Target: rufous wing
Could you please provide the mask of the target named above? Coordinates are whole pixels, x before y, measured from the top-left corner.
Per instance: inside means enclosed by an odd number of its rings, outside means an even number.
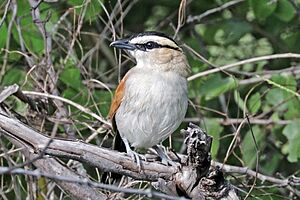
[[[124,95],[125,87],[125,82],[127,77],[126,74],[120,82],[115,92],[115,95],[112,102],[108,116],[109,119],[113,120],[114,117],[122,101]]]
[[[127,78],[127,76],[126,74],[120,82],[115,92],[115,96],[114,97],[111,105],[110,110],[108,117],[111,121],[112,123],[112,127],[115,134],[115,136],[113,148],[115,150],[117,150],[121,152],[126,152],[126,148],[124,143],[121,137],[116,124],[115,115],[123,99],[124,94],[125,90],[125,82]],[[114,176],[117,177],[117,176],[118,175]]]

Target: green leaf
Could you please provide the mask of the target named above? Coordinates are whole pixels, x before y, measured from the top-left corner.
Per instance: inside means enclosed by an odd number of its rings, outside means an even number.
[[[260,109],[261,105],[261,100],[260,95],[258,92],[252,95],[251,96],[248,102],[247,101],[248,105],[248,108],[251,113],[254,114]]]
[[[267,93],[266,97],[267,103],[273,106],[278,105],[280,106],[276,107],[276,110],[281,111],[285,110],[287,107],[286,103],[284,103],[280,105],[278,104],[284,101],[286,97],[286,94],[282,89],[278,88],[274,88],[272,89]]]
[[[294,17],[296,13],[296,11],[292,4],[287,0],[279,0],[277,6],[277,7],[274,14],[281,20],[285,22],[287,22],[291,21]]]
[[[84,8],[84,6],[87,6],[85,15],[84,19],[85,21],[89,20],[93,20],[96,19],[96,16],[101,14],[102,8],[100,2],[101,4],[102,0],[92,0],[88,2],[88,5],[85,5],[87,1],[77,0],[68,0],[67,2],[68,4],[73,6],[77,6],[76,12],[78,15],[82,12],[79,10]]]
[[[17,1],[16,2],[18,7],[17,12],[17,16],[24,17],[24,16],[29,14],[31,10],[30,5],[28,2],[29,1],[23,0],[19,0]],[[31,17],[30,15],[29,17]]]
[[[204,121],[205,121],[205,125],[207,129],[207,134],[213,137],[213,142],[211,152],[213,158],[216,158],[216,154],[217,155],[220,143],[219,136],[220,138],[220,135],[223,130],[223,128],[220,124],[217,119],[210,118],[206,118]]]
[[[80,70],[78,68],[72,67],[68,67],[66,68],[65,68],[61,74],[60,73],[59,79],[68,86],[76,90],[77,90],[82,86],[81,79]]]
[[[249,130],[246,134],[242,141],[241,150],[243,154],[242,156],[245,163],[249,168],[253,168],[255,166],[256,162],[256,152],[257,152],[256,148],[251,131]],[[257,143],[259,150],[261,150],[265,135],[258,126],[253,126],[252,128],[253,134]]]
[[[217,43],[222,44],[229,44],[237,42],[239,39],[247,33],[251,31],[252,28],[251,27],[248,23],[242,21],[230,20],[223,23],[220,30],[218,31],[222,31],[221,34],[217,34],[215,39]]]
[[[211,25],[213,26],[206,27],[206,29],[204,31],[203,35],[202,35],[204,40],[206,43],[212,45],[210,44],[215,44],[215,36],[217,32],[220,28],[218,25]]]
[[[291,90],[296,91],[297,83],[297,81],[296,81],[294,76],[287,76],[277,75],[273,75],[271,79],[271,81],[272,81]]]
[[[71,100],[79,104],[83,105],[87,105],[89,99],[88,98],[88,93],[86,89],[82,87],[79,92],[79,89],[67,88],[67,89],[63,91],[63,97]],[[72,107],[71,108],[75,110],[77,109],[73,107]]]
[[[248,112],[246,107],[244,106],[245,104],[244,100],[241,98],[240,94],[236,89],[234,92],[234,99],[239,108],[244,111],[244,109],[246,109],[245,112]]]
[[[300,53],[300,49],[298,44],[300,43],[300,33],[298,32],[291,32],[287,34],[283,39],[284,43],[285,43],[291,52]]]
[[[295,98],[292,99],[287,102],[288,107],[287,110],[284,114],[284,119],[288,120],[292,120],[298,118],[300,118],[300,103],[299,99]]]
[[[100,111],[101,115],[106,116],[108,115],[112,98],[112,96],[110,92],[101,90],[98,90],[93,93],[95,102],[96,102]],[[96,112],[96,109],[93,109],[94,112]]]
[[[300,121],[299,119],[292,122],[292,123],[287,125],[283,130],[283,134],[287,137],[288,141],[288,161],[293,162],[297,162],[300,157]]]
[[[214,98],[230,90],[235,88],[237,85],[233,77],[222,78],[219,74],[217,74],[209,77],[207,80],[203,82],[199,89],[200,93],[200,94],[204,95],[206,100],[209,100]]]
[[[31,51],[37,54],[42,55],[44,52],[44,41],[42,36],[35,26],[33,25],[35,24],[30,24],[32,25],[27,25],[25,30],[22,32],[24,41],[27,48]]]
[[[274,75],[273,77],[272,75],[271,81],[281,86],[283,88],[275,87],[277,88],[273,88],[267,93],[266,97],[267,103],[273,106],[280,104],[276,109],[280,111],[284,111],[287,108],[289,100],[288,102],[283,102],[285,101],[293,96],[294,96],[293,91],[296,91],[297,83],[294,76],[288,76]]]
[[[0,49],[4,47],[6,43],[7,37],[7,27],[5,23],[6,22],[4,22],[1,27],[0,30]]]
[[[12,68],[6,72],[4,76],[2,81],[2,85],[7,86],[7,85],[11,85],[17,83],[15,84],[19,84],[23,83],[24,79],[25,79],[25,75],[24,71],[21,70],[16,68]]]
[[[250,0],[250,5],[254,12],[255,16],[258,20],[264,20],[274,12],[277,6],[277,2],[279,1],[267,0]]]

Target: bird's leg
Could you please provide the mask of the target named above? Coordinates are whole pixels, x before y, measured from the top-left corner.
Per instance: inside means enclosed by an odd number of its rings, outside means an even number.
[[[127,154],[136,162],[139,170],[140,172],[142,168],[142,166],[140,158],[142,157],[144,159],[143,157],[131,149],[131,148],[127,139],[126,138],[122,138],[123,141],[125,145]]]
[[[164,146],[160,145],[156,145],[152,147],[157,153],[160,158],[161,158],[161,162],[165,165],[170,165],[176,167],[181,167],[180,163],[175,162],[171,160],[169,156],[167,155],[166,148]]]

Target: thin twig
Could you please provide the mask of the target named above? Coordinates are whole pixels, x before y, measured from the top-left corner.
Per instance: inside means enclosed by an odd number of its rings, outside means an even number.
[[[197,16],[189,16],[187,20],[187,23],[199,22],[204,18],[210,15],[224,10],[239,3],[246,1],[244,0],[232,0],[234,1],[230,1],[218,7],[208,10],[201,14]]]
[[[167,195],[159,192],[154,191],[150,188],[145,190],[140,189],[126,188],[119,187],[115,185],[112,185],[100,183],[86,179],[82,179],[74,177],[59,175],[55,175],[47,173],[44,173],[38,170],[27,170],[20,168],[16,168],[12,169],[9,167],[0,167],[0,174],[13,174],[26,175],[35,177],[39,178],[41,177],[45,177],[52,180],[69,182],[72,183],[78,183],[84,185],[91,186],[95,188],[99,188],[111,191],[118,192],[122,192],[128,194],[133,194],[142,195],[151,198],[151,197],[155,197],[172,200],[184,200],[187,198]]]
[[[223,171],[227,173],[235,173],[243,175],[248,175],[252,177],[256,177],[255,176],[263,182],[267,181],[272,183],[280,185],[281,187],[296,186],[300,186],[300,184],[299,182],[295,182],[293,179],[289,178],[281,179],[266,175],[265,175],[261,173],[257,173],[256,171],[252,170],[247,167],[243,167],[235,166],[217,162],[215,161],[211,161],[212,166],[218,167],[222,168]],[[295,188],[292,188],[293,190],[294,192]],[[299,196],[300,196],[299,194],[295,193]]]
[[[285,53],[281,54],[276,54],[263,56],[257,57],[252,58],[244,60],[234,63],[226,65],[213,69],[198,73],[193,75],[188,78],[188,81],[191,81],[200,77],[207,76],[207,75],[222,71],[230,68],[246,64],[256,62],[267,60],[277,59],[286,58],[295,58],[300,59],[300,54],[290,53]]]
[[[111,126],[111,123],[106,120],[102,117],[90,111],[91,110],[87,108],[82,106],[81,105],[74,102],[65,98],[58,96],[45,93],[36,92],[32,91],[23,91],[23,92],[25,95],[38,96],[54,99],[61,101],[73,106],[79,110],[93,117],[103,123],[107,125]]]
[[[17,5],[16,0],[12,0],[12,3],[11,1],[10,5],[12,12],[12,17],[8,25],[7,32],[6,45],[6,49],[9,50],[10,46],[11,39],[12,33],[11,35],[13,24],[17,15]],[[3,57],[3,62],[0,74],[0,82],[2,82],[2,78],[3,78],[6,71],[6,68],[8,60],[8,53],[6,50],[5,53]]]
[[[3,89],[0,94],[0,103],[1,103],[10,96],[18,91],[19,87],[17,84],[16,84],[9,86]]]
[[[286,125],[291,123],[293,121],[289,120],[275,120],[271,118],[267,119],[261,119],[257,117],[251,117],[251,122],[252,124],[263,125],[276,125],[274,124],[282,125]],[[234,124],[239,124],[243,122],[245,120],[242,118],[226,118],[222,119],[220,118],[216,118],[217,121],[221,124],[226,126]],[[196,123],[200,121],[201,119],[198,117],[192,117],[190,118],[186,118],[185,117],[184,122],[191,122]]]
[[[260,153],[260,152],[255,136],[253,132],[249,117],[248,116],[247,114],[246,117],[250,131],[253,141],[255,145],[256,153],[256,161],[255,174],[253,183],[245,198],[244,198],[245,200],[250,196],[252,191],[253,191],[254,187],[256,184],[259,167]]]
[[[226,153],[226,155],[223,161],[224,165],[226,163],[230,155],[230,153],[233,149],[234,143],[235,143],[237,138],[239,134],[241,129],[246,121],[246,119],[243,119],[243,120],[238,127],[235,133],[234,132],[234,136],[230,144]]]
[[[263,81],[266,79],[270,79],[272,76],[276,74],[276,75],[287,76],[292,75],[294,76],[300,74],[300,66],[296,66],[298,67],[292,67],[280,70],[266,71],[262,72],[265,74],[262,74],[257,77],[257,76],[252,78],[240,80],[238,81],[238,85],[245,85],[252,84]]]
[[[4,13],[2,19],[0,21],[0,29],[3,24],[7,16],[8,11],[11,1],[12,0],[8,0],[5,6]]]

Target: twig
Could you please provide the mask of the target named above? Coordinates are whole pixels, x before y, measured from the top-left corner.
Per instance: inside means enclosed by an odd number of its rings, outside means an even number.
[[[187,23],[192,23],[196,21],[199,22],[204,18],[212,14],[219,12],[228,8],[237,4],[246,1],[244,0],[232,0],[234,1],[230,1],[218,7],[208,10],[201,14],[197,16],[189,16],[187,20]]]
[[[64,64],[66,64],[68,60],[70,55],[73,50],[74,45],[77,37],[80,33],[81,28],[82,28],[84,17],[86,13],[86,12],[88,5],[92,2],[89,0],[88,1],[84,1],[82,5],[83,9],[82,9],[80,14],[78,18],[78,23],[75,33],[72,34],[72,38],[69,48],[68,46],[68,51],[66,56],[64,60]]]
[[[222,168],[223,171],[227,173],[235,173],[243,175],[248,175],[252,177],[256,177],[255,176],[263,182],[267,181],[272,183],[280,185],[281,187],[296,186],[300,186],[300,184],[299,182],[295,182],[294,179],[289,178],[281,179],[270,176],[265,175],[261,173],[257,173],[256,171],[252,170],[247,167],[242,167],[225,164],[214,161],[211,161],[211,165],[213,166]],[[293,190],[295,190],[294,187]]]
[[[264,79],[269,79],[275,74],[285,76],[293,75],[297,75],[300,74],[300,68],[299,66],[297,67],[292,67],[281,70],[267,71],[264,72],[264,74],[259,76],[260,77],[255,77],[247,79],[241,80],[238,81],[238,85],[244,85],[256,83],[262,81],[266,80]]]
[[[246,119],[243,119],[243,120],[238,127],[235,133],[234,132],[234,136],[230,144],[226,153],[226,155],[223,161],[224,165],[227,161],[227,158],[228,160],[230,154],[233,149],[234,143],[235,143],[237,138],[240,133],[240,131],[246,121]]]
[[[17,5],[16,0],[12,0],[12,2],[10,2],[11,6],[12,13],[12,17],[8,25],[7,32],[6,45],[6,49],[9,50],[11,39],[12,33],[11,35],[13,24],[17,15]],[[6,70],[6,66],[8,61],[8,53],[6,50],[5,53],[3,57],[3,63],[0,74],[0,82],[2,82],[2,77],[3,79]]]
[[[17,84],[16,84],[9,86],[3,89],[5,90],[1,91],[0,96],[0,103],[1,103],[10,96],[18,91],[19,87]]]
[[[289,120],[274,120],[270,118],[268,119],[262,119],[254,117],[251,117],[251,122],[252,124],[265,125],[270,125],[272,124],[285,125],[289,124],[293,121]],[[239,124],[243,122],[245,120],[242,118],[224,118],[226,119],[217,118],[217,120],[220,124],[228,126],[229,125],[235,124]],[[187,122],[191,122],[196,123],[200,121],[200,118],[194,117],[192,118],[185,118],[184,121]]]
[[[181,0],[180,5],[178,11],[178,16],[177,25],[173,38],[176,38],[179,31],[182,26],[184,25],[186,16],[186,8],[187,4],[186,0]]]
[[[8,0],[5,6],[4,13],[2,19],[0,21],[0,29],[3,24],[5,19],[6,19],[9,7],[12,0]]]
[[[196,51],[191,47],[186,44],[182,45],[188,50],[190,51],[202,61],[204,61],[202,62],[212,67],[216,68],[218,67],[213,64],[208,60]]]
[[[45,149],[45,154],[59,157],[63,157],[75,160],[89,164],[105,171],[109,171],[129,176],[138,179],[153,181],[155,181],[159,178],[171,179],[169,178],[179,170],[175,167],[170,167],[158,163],[146,162],[142,162],[143,170],[142,172],[138,170],[136,163],[128,156],[126,156],[122,153],[99,147],[79,141],[74,141],[54,138],[50,145],[47,149],[44,148],[49,140],[49,137],[43,135],[35,131],[18,121],[0,113],[0,127],[5,130],[4,134],[11,138],[15,138],[21,142],[34,152],[39,152],[43,149]]]
[[[160,177],[168,180],[176,171],[175,167],[166,166],[156,163],[143,161],[144,171],[140,172],[136,169],[136,164],[128,157],[121,153],[94,146],[95,145],[88,144],[78,141],[74,141],[57,139],[53,139],[53,141],[45,151],[45,154],[47,154],[58,157],[62,157],[76,160],[99,168],[105,171],[110,171],[127,175],[139,179],[155,181]],[[0,126],[11,134],[6,136],[16,138],[21,142],[25,142],[29,148],[25,148],[30,151],[37,151],[43,148],[49,139],[48,137],[44,136],[15,120],[3,115],[0,115]],[[232,173],[247,174],[254,177],[256,172],[244,167],[238,167],[212,161],[212,166],[219,166],[225,172]],[[294,181],[295,179],[279,179],[258,173],[257,178],[263,181],[268,181],[273,183],[282,185],[283,187],[300,185],[300,182]],[[184,161],[184,156],[181,155]],[[118,164],[122,162],[122,165]],[[101,160],[101,162],[97,161]]]
[[[253,191],[254,187],[256,184],[259,167],[260,153],[260,152],[256,139],[253,132],[249,117],[248,116],[247,114],[246,117],[250,131],[253,141],[255,145],[256,154],[256,158],[255,175],[254,180],[252,185],[245,198],[244,198],[245,200],[250,196],[252,191]]]
[[[74,102],[65,98],[58,96],[45,93],[36,92],[32,91],[23,91],[24,94],[34,96],[39,96],[54,99],[61,101],[73,106],[79,110],[93,117],[103,123],[107,125],[111,126],[111,123],[107,121],[102,117],[90,111],[89,109],[82,106],[81,105]]]
[[[234,63],[226,65],[213,69],[198,73],[189,77],[187,81],[191,81],[200,77],[207,76],[207,75],[222,71],[230,68],[246,64],[260,61],[267,60],[277,59],[286,58],[300,58],[300,54],[290,53],[282,53],[284,54],[279,54],[269,55],[257,57],[252,58],[244,60]]]
[[[93,187],[95,188],[99,188],[111,191],[118,192],[122,192],[128,194],[134,194],[146,196],[150,198],[155,197],[172,200],[184,200],[187,198],[167,195],[162,193],[151,190],[151,188],[144,190],[140,189],[126,188],[119,187],[115,185],[111,185],[95,182],[88,179],[73,177],[74,176],[55,175],[47,173],[42,172],[39,170],[27,170],[20,168],[11,169],[10,167],[0,167],[0,174],[13,174],[26,175],[35,177],[39,178],[41,177],[45,177],[52,180],[59,181],[63,181],[71,183],[75,183]]]

